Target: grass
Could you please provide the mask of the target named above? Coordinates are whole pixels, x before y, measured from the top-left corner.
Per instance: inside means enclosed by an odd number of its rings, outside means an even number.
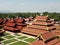
[[[29,45],[27,43],[20,41],[12,44],[9,45]]]
[[[10,34],[5,32],[4,34],[7,36],[7,35],[11,35]]]
[[[10,36],[6,36],[5,38],[10,39],[15,37],[16,36],[8,35]]]
[[[5,44],[11,43],[17,41],[16,39],[13,39],[4,41],[2,42]]]
[[[36,40],[37,39],[30,38],[28,39],[27,39],[24,41],[31,42],[32,42]]]
[[[23,36],[17,33],[16,33],[12,35],[9,33],[5,32],[4,34],[5,36],[0,37],[0,42],[1,40],[3,44],[4,43],[6,45],[7,44],[12,45],[28,45],[26,42],[31,42],[35,41],[36,39],[26,37],[28,36]],[[24,40],[22,41],[18,41],[18,39],[20,40]],[[23,41],[27,41],[25,42]],[[15,40],[15,38],[16,38],[16,39]],[[28,39],[25,39],[26,38]],[[16,41],[17,41],[17,42],[16,43]],[[13,44],[13,42],[14,42],[14,43]],[[10,44],[10,43],[11,43],[12,44]]]
[[[0,39],[0,41],[6,40],[5,39],[4,40],[1,36]]]
[[[18,37],[18,39],[24,39],[28,37],[25,36],[21,36],[23,37]]]
[[[16,33],[13,35],[20,36],[22,35]]]

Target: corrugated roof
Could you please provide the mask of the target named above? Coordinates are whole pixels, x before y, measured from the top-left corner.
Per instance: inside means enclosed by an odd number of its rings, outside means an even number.
[[[52,40],[47,43],[49,45],[54,45],[58,43],[59,41],[60,40],[56,38]]]
[[[33,42],[32,41],[31,45],[47,45],[41,40]]]
[[[56,36],[60,36],[60,30],[54,30],[52,31]]]
[[[32,24],[36,24],[43,25],[51,25],[55,23],[49,22],[45,22],[35,21],[37,22],[33,22]]]
[[[20,31],[22,32],[34,35],[37,35],[41,33],[42,34],[50,31],[42,30],[41,30],[30,28],[26,28],[28,27],[24,28],[24,29]]]
[[[55,36],[52,32],[48,32],[40,35],[43,40],[45,41],[50,40],[50,39],[55,37]]]
[[[4,30],[0,30],[0,33],[4,33],[6,31]]]
[[[23,22],[23,19],[19,18],[16,20],[16,22],[21,23]]]
[[[46,26],[42,26],[36,25],[29,25],[28,27],[37,29],[49,30],[51,30],[55,28],[54,26],[49,26],[51,27]],[[47,28],[48,28],[49,29],[47,29]]]
[[[40,20],[44,20],[45,22],[48,18],[48,16],[38,16],[34,19]]]

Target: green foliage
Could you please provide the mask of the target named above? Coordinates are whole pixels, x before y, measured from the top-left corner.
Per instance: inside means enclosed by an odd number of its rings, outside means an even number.
[[[12,18],[13,17],[19,16],[20,17],[27,18],[31,16],[36,17],[36,15],[40,15],[40,13],[38,12],[34,13],[26,12],[28,13],[23,13],[17,12],[19,13],[0,13],[0,17],[4,18],[8,17]],[[43,15],[49,15],[50,18],[53,18],[58,21],[60,20],[60,13],[53,12],[55,13],[44,12]]]
[[[20,41],[12,44],[9,45],[29,45],[27,43]]]
[[[51,13],[45,12],[44,15],[49,15],[50,18],[54,18],[57,22],[58,21],[60,20],[60,13],[55,13],[57,12]]]
[[[27,12],[29,13],[0,13],[0,17],[4,18],[5,17],[10,17],[10,18],[18,16],[21,17],[27,18],[31,16],[35,17],[35,16],[39,14],[40,13],[31,13]]]
[[[36,39],[30,38],[28,39],[24,40],[28,42],[32,42],[36,41]]]

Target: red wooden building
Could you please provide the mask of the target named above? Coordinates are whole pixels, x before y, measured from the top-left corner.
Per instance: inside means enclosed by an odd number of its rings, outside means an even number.
[[[5,30],[15,31],[19,31],[26,25],[23,21],[23,18],[13,18],[15,19],[12,18],[10,19],[9,19],[4,27]]]
[[[55,27],[53,21],[52,22],[48,16],[38,16],[34,19],[35,20],[31,22],[31,25],[27,25],[27,27],[26,28],[22,28],[24,29],[20,31],[23,33],[25,33],[37,36],[37,35],[45,33],[55,29]]]

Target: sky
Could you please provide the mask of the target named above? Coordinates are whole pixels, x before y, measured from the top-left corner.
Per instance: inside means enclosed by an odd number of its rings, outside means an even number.
[[[17,12],[46,12],[44,11],[49,12],[60,12],[60,0],[0,0],[0,11],[4,11]]]

